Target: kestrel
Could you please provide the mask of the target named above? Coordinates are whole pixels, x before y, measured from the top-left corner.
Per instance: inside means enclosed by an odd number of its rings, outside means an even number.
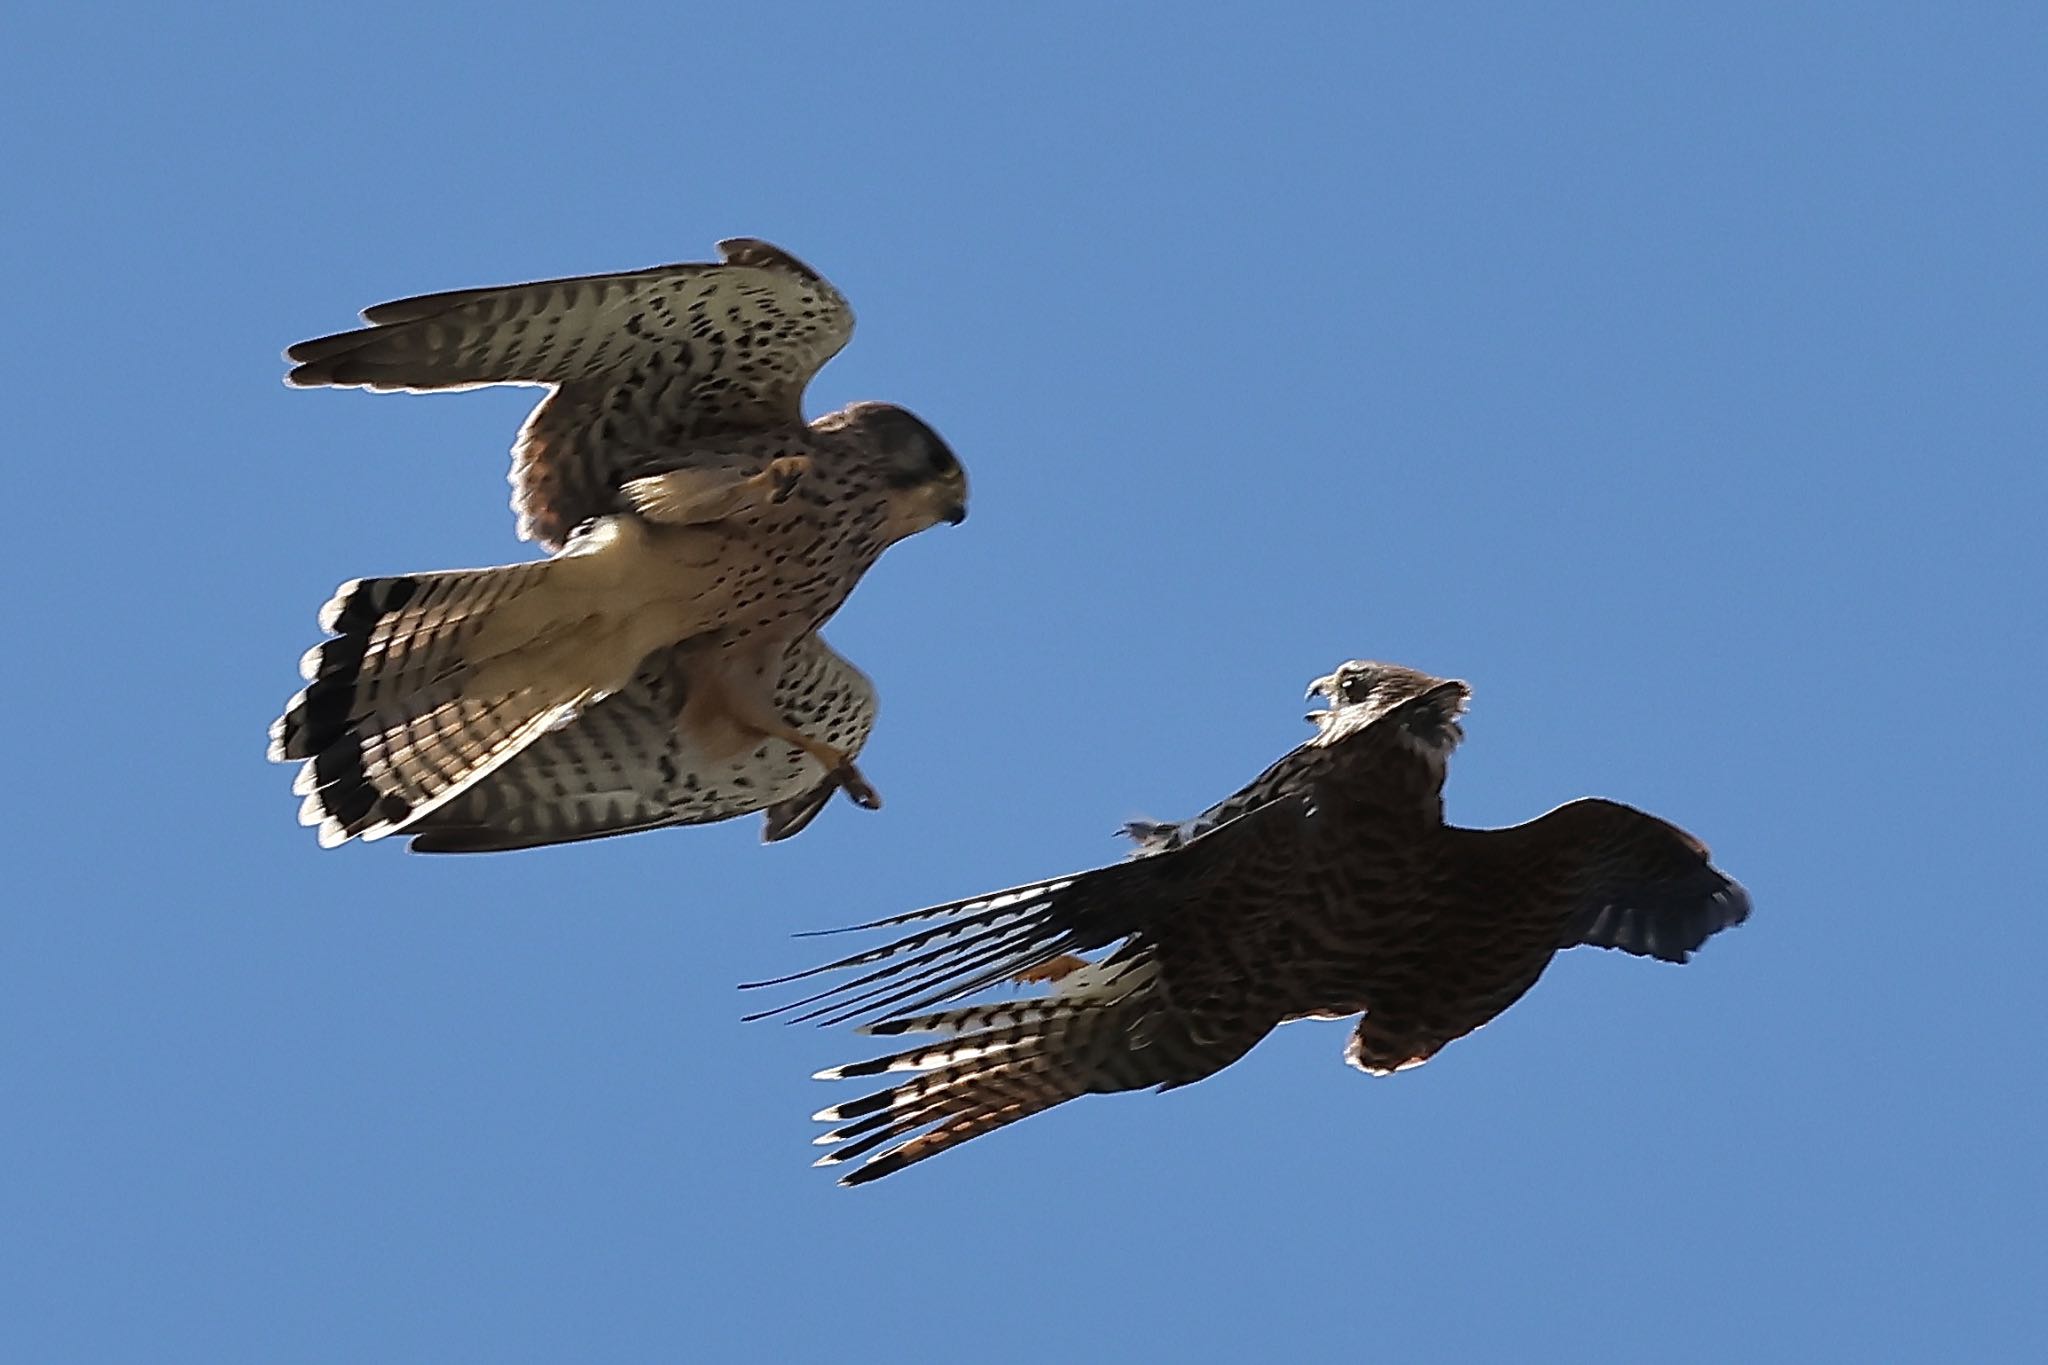
[[[944,441],[904,408],[864,401],[806,423],[800,409],[806,383],[850,338],[853,314],[832,285],[789,254],[758,240],[721,242],[722,261],[461,291],[385,303],[364,311],[369,327],[292,346],[289,384],[422,392],[519,383],[550,389],[519,431],[510,474],[521,533],[554,553],[528,564],[356,580],[341,587],[320,618],[330,637],[301,662],[308,684],[271,729],[271,759],[303,762],[295,787],[323,845],[404,832],[424,852],[526,847],[766,811],[766,839],[797,833],[839,788],[870,809],[880,801],[853,761],[872,728],[877,701],[870,681],[815,634],[889,544],[966,513],[966,474]]]
[[[1579,799],[1512,829],[1478,830],[1445,825],[1440,794],[1470,691],[1465,684],[1386,664],[1350,661],[1309,688],[1330,704],[1311,715],[1318,732],[1239,792],[1184,824],[1132,826],[1139,854],[1121,863],[890,917],[860,928],[926,924],[906,938],[782,980],[857,969],[854,979],[775,1011],[836,1024],[869,1012],[886,1015],[861,1031],[879,1035],[938,1034],[936,1041],[819,1074],[823,1080],[917,1072],[887,1089],[823,1111],[827,1165],[874,1153],[841,1183],[868,1183],[982,1134],[1081,1095],[1189,1085],[1231,1065],[1283,1021],[1360,1016],[1345,1060],[1374,1075],[1416,1066],[1501,1013],[1533,985],[1558,949],[1589,944],[1681,963],[1711,935],[1749,916],[1746,891],[1710,864],[1707,847],[1674,826],[1611,800]],[[984,1004],[933,1007],[1012,982],[1051,982],[1049,992]]]

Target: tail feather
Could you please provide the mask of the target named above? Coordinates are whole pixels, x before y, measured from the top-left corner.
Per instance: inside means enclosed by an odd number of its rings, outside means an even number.
[[[856,1119],[820,1141],[844,1144],[818,1158],[817,1166],[835,1165],[866,1157],[862,1164],[842,1177],[840,1183],[850,1186],[871,1182],[964,1142],[1089,1092],[1087,1076],[1063,1067],[1051,1051],[1041,1046],[997,1051],[930,1072],[868,1099],[882,1103],[862,1116],[851,1112],[860,1102],[824,1112],[829,1121]]]
[[[822,1109],[813,1118],[836,1126],[815,1143],[835,1147],[815,1164],[836,1165],[865,1157],[840,1183],[864,1184],[1008,1124],[1086,1094],[1185,1084],[1232,1062],[1272,1026],[1272,1020],[1250,1020],[1209,1037],[1197,1037],[1159,988],[1158,964],[1149,954],[1116,954],[1068,974],[1050,996],[887,1021],[876,1032],[938,1032],[946,1035],[898,1052],[819,1072],[819,1079],[843,1079],[915,1072],[885,1089]]]
[[[881,1011],[909,998],[925,985],[947,983],[934,1001],[960,996],[980,988],[965,979],[979,969],[981,985],[993,984],[1070,950],[1099,946],[1108,940],[1093,935],[1085,944],[1056,914],[1064,894],[1093,873],[1080,878],[1064,877],[943,904],[849,928],[865,929],[934,920],[939,923],[877,948],[855,953],[818,967],[744,985],[745,990],[780,985],[838,971],[870,967],[860,975],[797,1000],[747,1016],[751,1020],[790,1014],[792,1022],[826,1016],[832,1021],[870,1010]]]
[[[485,631],[507,608],[540,584],[550,565],[538,564],[357,580],[343,586],[321,612],[321,625],[334,636],[307,653],[300,668],[308,683],[270,729],[270,759],[302,762],[292,789],[303,798],[300,823],[317,827],[322,846],[389,835],[460,794],[591,698],[588,690],[536,670],[500,666],[510,641]]]
[[[1018,1022],[1000,1024],[968,1034],[951,1036],[860,1062],[839,1065],[816,1073],[815,1079],[834,1080],[861,1078],[896,1072],[931,1072],[986,1057],[995,1053],[1025,1047],[1046,1033],[1056,1020],[1063,1021],[1087,1005],[1055,1008],[1055,1002],[1041,1001],[1042,1011]]]
[[[894,1036],[908,1033],[969,1034],[986,1035],[987,1031],[1038,1028],[1080,1010],[1118,1004],[1155,980],[1157,964],[1147,953],[1116,953],[1100,961],[1081,965],[1059,981],[1055,993],[987,1004],[966,1006],[927,1014],[891,1017],[861,1025],[857,1031],[876,1036]]]
[[[867,1034],[939,1033],[935,1041],[818,1073],[825,1080],[918,1071],[917,1075],[814,1115],[836,1127],[818,1142],[835,1147],[818,1164],[865,1158],[841,1185],[862,1185],[1078,1096],[1190,1085],[1236,1061],[1285,1016],[1287,993],[1230,975],[1233,961],[1207,962],[1218,950],[1176,949],[1215,925],[1173,930],[1174,910],[1193,914],[1232,854],[1198,838],[1166,862],[1126,862],[872,921],[863,927],[908,927],[903,938],[779,980],[800,980],[821,972],[853,972],[850,979],[763,1013],[838,1023],[874,1011],[888,1015],[861,1027]],[[994,985],[1051,981],[1052,989],[1028,1000],[957,1004]],[[1299,823],[1295,802],[1268,802],[1236,819]],[[1219,891],[1219,908],[1240,904]]]
[[[1012,980],[1021,972],[1064,952],[1069,945],[1067,937],[1038,945],[1029,931],[1019,930],[973,950],[950,951],[943,957],[933,954],[877,969],[861,980],[848,983],[848,990],[876,979],[880,982],[843,999],[826,998],[802,1013],[792,1016],[791,1022],[818,1021],[823,1027],[845,1023],[864,1013],[900,1010],[919,1011]],[[908,972],[895,980],[880,980]]]

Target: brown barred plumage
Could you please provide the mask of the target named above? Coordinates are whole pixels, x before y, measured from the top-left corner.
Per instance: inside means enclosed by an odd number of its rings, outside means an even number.
[[[811,268],[764,242],[722,242],[723,261],[423,296],[366,309],[368,327],[292,346],[290,384],[428,392],[510,382],[551,390],[520,431],[512,475],[521,532],[557,553],[544,563],[358,581],[344,587],[323,622],[336,635],[307,657],[308,686],[273,728],[271,757],[305,763],[296,786],[324,844],[406,831],[425,852],[524,847],[764,811],[770,840],[797,833],[839,788],[867,806],[880,803],[853,763],[875,719],[873,685],[814,634],[888,544],[965,511],[966,477],[943,441],[903,408],[864,402],[805,424],[800,403],[808,380],[850,337],[853,317],[843,298]]]
[[[1352,661],[1311,686],[1331,704],[1313,716],[1319,733],[1224,802],[1183,825],[1149,824],[1136,831],[1141,855],[1119,864],[887,918],[861,928],[915,927],[906,937],[780,981],[850,970],[852,978],[770,1012],[833,1023],[880,1013],[862,1031],[885,1036],[936,1032],[938,1040],[820,1073],[827,1080],[912,1071],[910,1079],[816,1115],[839,1126],[818,1141],[837,1145],[820,1165],[867,1156],[842,1182],[859,1185],[1081,1094],[1179,1086],[1215,1074],[1287,1019],[1363,1016],[1346,1050],[1347,1061],[1376,1074],[1416,1065],[1504,1011],[1534,983],[1558,949],[1587,943],[1683,963],[1710,935],[1747,919],[1747,892],[1711,865],[1704,845],[1671,825],[1618,803],[1585,798],[1509,830],[1467,830],[1443,824],[1441,790],[1469,689],[1398,666]],[[1051,992],[996,1003],[935,1008],[1019,978],[1056,974]],[[1072,954],[1104,954],[1076,968]]]

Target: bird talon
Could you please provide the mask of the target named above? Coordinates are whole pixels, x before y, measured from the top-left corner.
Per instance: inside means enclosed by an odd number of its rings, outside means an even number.
[[[831,771],[831,776],[853,803],[867,810],[880,810],[883,800],[877,791],[863,776],[853,762],[849,759]]]
[[[800,457],[783,457],[771,461],[764,471],[764,475],[772,487],[770,502],[781,503],[789,498],[807,470],[807,462]]]

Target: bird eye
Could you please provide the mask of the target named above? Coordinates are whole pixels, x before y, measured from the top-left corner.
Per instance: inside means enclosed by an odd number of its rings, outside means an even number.
[[[957,465],[957,459],[946,446],[935,445],[931,448],[928,459],[929,465],[934,472],[941,473],[947,472]]]
[[[1352,674],[1342,679],[1341,686],[1346,701],[1359,702],[1365,700],[1372,692],[1372,678],[1366,674]]]

